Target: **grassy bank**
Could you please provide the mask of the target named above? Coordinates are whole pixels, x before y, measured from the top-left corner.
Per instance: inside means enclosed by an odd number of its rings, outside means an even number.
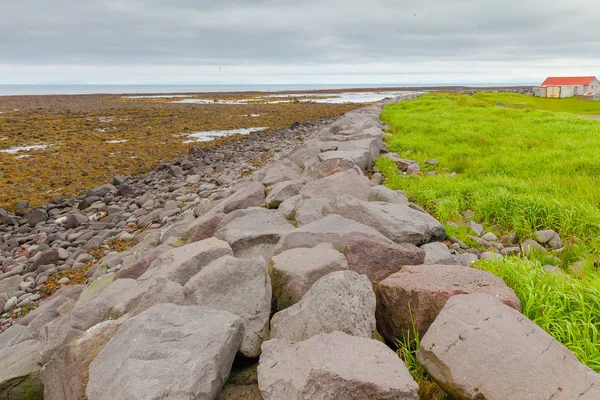
[[[390,126],[389,149],[404,158],[414,159],[420,163],[425,175],[407,177],[398,172],[394,163],[386,159],[378,159],[377,166],[386,176],[386,184],[393,189],[400,189],[443,222],[464,223],[462,212],[472,210],[475,220],[502,234],[513,232],[522,240],[529,238],[538,229],[552,229],[559,232],[565,243],[564,251],[557,253],[535,253],[528,259],[508,258],[501,262],[482,262],[479,266],[503,278],[515,291],[523,303],[523,313],[572,350],[581,361],[600,372],[600,277],[597,271],[600,243],[600,158],[597,154],[600,144],[600,123],[572,114],[600,114],[600,103],[576,99],[540,99],[514,94],[479,93],[472,96],[451,94],[429,94],[413,101],[390,105],[383,110],[382,120]],[[542,268],[547,263],[563,268],[565,274],[544,272]],[[465,228],[453,228],[453,233],[467,235]],[[424,161],[437,158],[438,163],[432,166]],[[577,274],[571,275],[570,268],[578,264]],[[435,171],[436,175],[428,175],[427,171]]]

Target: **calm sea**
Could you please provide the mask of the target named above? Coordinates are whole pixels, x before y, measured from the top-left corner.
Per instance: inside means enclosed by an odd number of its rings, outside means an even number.
[[[301,84],[279,85],[0,85],[0,96],[7,95],[56,95],[79,94],[153,94],[176,93],[235,92],[253,91],[270,92],[300,90],[357,89],[362,88],[422,87],[459,86],[475,87],[530,86],[532,84],[514,84],[480,83],[478,84],[454,84],[450,85],[436,84],[421,85],[393,84],[384,85],[378,84],[321,85],[305,85]]]

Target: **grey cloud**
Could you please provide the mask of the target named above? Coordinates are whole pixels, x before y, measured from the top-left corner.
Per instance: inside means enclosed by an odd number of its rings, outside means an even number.
[[[93,0],[21,0],[4,2],[0,6],[0,64],[52,64],[71,63],[89,65],[100,64],[186,64],[231,65],[265,63],[278,64],[393,62],[399,60],[499,60],[550,59],[561,56],[597,59],[600,50],[599,5],[598,0],[562,0],[551,2],[544,0],[425,0],[421,1],[391,0],[254,1],[248,0]]]

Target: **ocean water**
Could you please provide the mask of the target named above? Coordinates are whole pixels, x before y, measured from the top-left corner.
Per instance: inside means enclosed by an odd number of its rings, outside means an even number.
[[[297,90],[302,90],[306,91],[336,89],[387,88],[433,87],[448,86],[486,87],[517,86],[532,86],[532,84],[510,83],[505,84],[489,83],[480,83],[478,84],[424,84],[370,84],[320,85],[293,84],[285,85],[0,85],[0,96],[15,95],[58,95],[81,94],[154,94],[187,93],[234,92],[273,92]]]

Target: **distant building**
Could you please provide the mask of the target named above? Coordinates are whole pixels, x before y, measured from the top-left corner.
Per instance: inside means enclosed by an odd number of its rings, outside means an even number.
[[[586,76],[584,77],[549,77],[539,86],[534,88],[534,96],[538,97],[559,98],[564,98],[576,96],[592,96],[600,93],[600,83],[595,76]]]

